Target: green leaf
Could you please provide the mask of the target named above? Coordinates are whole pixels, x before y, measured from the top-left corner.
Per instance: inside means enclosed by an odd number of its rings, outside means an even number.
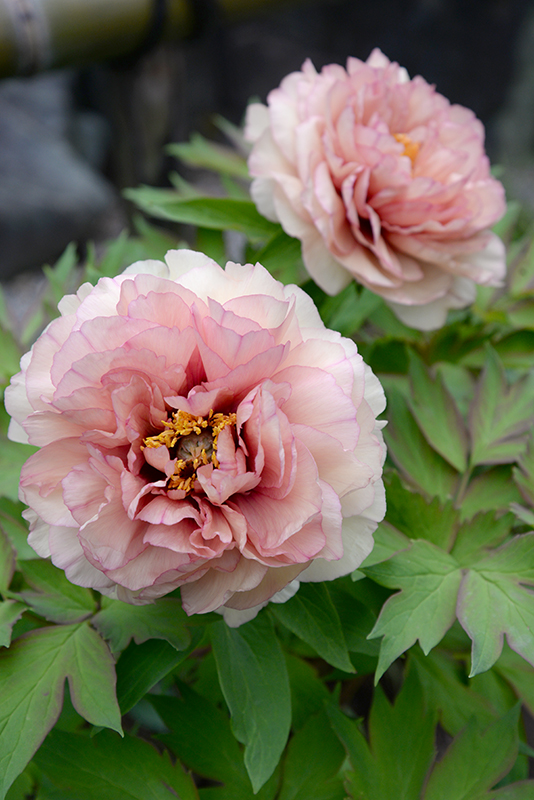
[[[207,228],[197,228],[196,233],[196,249],[203,253],[217,262],[223,268],[227,261],[226,249],[223,232],[219,230],[215,230]]]
[[[449,555],[424,540],[416,540],[409,550],[402,551],[387,561],[365,570],[366,574],[380,584],[392,588],[400,588],[401,592],[392,596],[385,604],[369,638],[383,637],[376,677],[377,681],[394,660],[418,640],[425,655],[438,643],[456,618],[455,608],[461,577],[457,562]]]
[[[37,764],[58,789],[68,792],[78,800],[156,800],[198,800],[198,794],[191,777],[184,772],[178,762],[174,767],[167,754],[161,754],[148,743],[138,738],[128,735],[122,740],[111,732],[103,731],[93,738],[83,735],[63,732],[55,730],[47,738],[35,757]]]
[[[187,616],[182,608],[180,599],[163,597],[152,604],[137,606],[115,600],[104,600],[104,609],[96,615],[92,622],[103,637],[109,640],[112,651],[117,652],[125,649],[133,637],[137,645],[152,638],[165,640],[177,650],[183,650],[187,648],[191,640],[189,631],[186,626]]]
[[[478,562],[484,553],[484,549],[497,547],[510,532],[515,521],[514,514],[506,514],[498,517],[492,512],[484,514],[479,514],[459,527],[451,554],[461,566],[469,566]]]
[[[435,714],[429,713],[424,708],[422,691],[416,673],[410,669],[393,707],[389,704],[380,686],[375,690],[369,723],[369,746],[365,740],[356,723],[348,719],[336,708],[329,706],[327,710],[333,726],[345,747],[354,771],[349,777],[349,786],[355,799],[367,800],[418,800],[434,754]]]
[[[123,715],[139,702],[145,694],[171,671],[186,659],[199,644],[202,634],[201,630],[194,630],[191,643],[186,650],[178,651],[164,640],[152,639],[137,645],[132,642],[122,653],[117,663],[117,699]]]
[[[37,553],[27,544],[28,530],[28,526],[25,520],[21,520],[21,513],[24,509],[23,503],[18,502],[14,502],[4,497],[0,497],[0,528],[8,537],[16,552],[17,557],[19,561],[34,559],[38,558]]]
[[[34,779],[30,773],[31,767],[18,776],[6,794],[6,800],[27,800],[28,796],[33,796],[34,784]]]
[[[346,672],[355,672],[348,653],[339,617],[330,597],[328,589],[325,583],[302,583],[298,592],[291,599],[284,603],[271,605],[270,610],[279,621],[316,650],[319,655],[332,665]]]
[[[193,133],[188,143],[175,143],[167,145],[165,149],[169,154],[177,157],[184,162],[195,167],[203,168],[245,179],[249,178],[248,168],[245,159],[234,150],[226,146],[210,142],[198,133]]]
[[[206,795],[205,790],[201,790],[201,796],[222,800],[266,800],[274,794],[268,787],[270,782],[255,796],[243,762],[243,755],[239,746],[231,731],[229,718],[213,704],[184,683],[176,682],[180,697],[153,695],[147,697],[171,732],[158,736],[184,763],[198,775],[224,784]]]
[[[240,231],[252,239],[270,238],[281,229],[278,225],[261,216],[252,202],[228,198],[203,197],[199,198],[182,198],[170,195],[163,204],[160,200],[154,202],[145,194],[140,194],[140,190],[127,190],[124,194],[151,215],[181,223],[220,230],[236,230]]]
[[[69,290],[78,260],[76,243],[70,242],[64,251],[53,267],[46,265],[43,266],[43,271],[47,278],[53,304],[57,306],[60,301]]]
[[[25,610],[27,610],[27,606],[22,603],[17,602],[13,600],[7,600],[0,603],[0,647],[9,647],[11,640],[13,624],[21,617]]]
[[[471,684],[465,685],[465,675],[461,672],[459,663],[444,653],[436,650],[426,656],[414,648],[410,653],[410,665],[416,670],[423,688],[426,708],[440,712],[440,723],[449,734],[456,735],[474,714],[482,725],[488,725],[495,720],[495,711],[487,699],[474,691]]]
[[[367,742],[356,721],[347,717],[342,711],[331,703],[327,707],[327,712],[333,728],[344,747],[354,771],[348,774],[348,787],[354,800],[390,800],[381,794],[381,777]]]
[[[345,794],[341,780],[337,776],[345,756],[344,749],[331,728],[326,713],[322,712],[310,717],[305,725],[290,741],[284,765],[283,780],[278,800],[344,800]]]
[[[66,578],[64,572],[53,565],[50,561],[43,559],[37,559],[23,562],[21,569],[27,583],[37,591],[22,590],[18,595],[39,615],[50,621],[61,623],[68,623],[79,622],[91,616],[96,609],[96,603],[90,590],[73,584]]]
[[[102,639],[85,623],[75,625],[55,626],[36,630],[16,640],[9,650],[0,652],[0,797],[3,798],[7,789],[25,766],[57,719],[61,710],[64,682],[68,678],[72,702],[76,709],[88,722],[121,731],[119,708],[115,698],[115,670],[109,651]]]
[[[513,688],[517,696],[528,708],[531,714],[534,715],[534,677],[532,666],[516,653],[505,643],[501,655],[493,668],[496,671],[505,678]]]
[[[326,686],[319,678],[313,666],[308,662],[296,656],[286,653],[285,656],[290,685],[292,714],[292,727],[294,731],[300,729],[310,716],[320,711],[330,696]]]
[[[370,609],[367,604],[359,599],[356,592],[361,582],[355,583],[348,579],[339,579],[330,583],[329,590],[340,619],[343,632],[348,650],[352,653],[366,654],[373,657],[378,656],[379,646],[378,641],[370,641],[367,637],[376,621],[376,615]]]
[[[488,796],[488,800],[531,800],[534,796],[534,780],[526,780],[506,786],[492,793]]]
[[[424,795],[424,800],[481,800],[486,797],[486,793],[512,766],[517,755],[518,743],[517,723],[520,709],[517,705],[501,719],[495,722],[482,732],[480,722],[474,717],[452,743],[441,760],[435,766],[429,778]]]
[[[300,283],[305,272],[301,255],[301,245],[300,241],[287,235],[284,231],[280,230],[256,253],[256,260],[272,273],[274,277],[285,284]]]
[[[457,512],[450,501],[442,503],[436,498],[429,503],[420,495],[406,489],[402,484],[397,474],[393,473],[385,478],[387,501],[386,521],[411,539],[426,539],[442,549],[448,550],[454,538],[457,521]]]
[[[354,580],[365,573],[360,571],[382,562],[390,558],[394,554],[411,546],[411,540],[398,530],[387,522],[381,522],[378,526],[373,536],[374,542],[373,549],[357,570],[352,575]],[[389,493],[388,495],[388,505],[389,503]]]
[[[518,460],[518,468],[513,469],[514,480],[522,495],[529,504],[534,507],[534,433],[531,432],[527,442],[527,446],[525,451]]]
[[[410,378],[412,389],[412,395],[410,399],[410,408],[419,426],[430,446],[451,464],[458,472],[464,472],[467,466],[468,434],[463,420],[453,398],[448,391],[440,375],[432,376],[421,359],[410,349]]]
[[[516,461],[525,448],[525,435],[532,425],[532,398],[534,390],[534,376],[527,376],[508,387],[499,359],[494,351],[488,347],[486,354],[485,366],[478,382],[474,400],[470,412],[472,441],[471,465],[507,463]]]
[[[512,471],[510,465],[503,465],[494,467],[471,480],[468,486],[460,507],[460,514],[462,521],[470,519],[475,516],[478,512],[494,510],[508,510],[511,502],[521,502],[521,496],[519,491],[512,480]]]
[[[11,441],[4,436],[0,434],[0,494],[8,498],[14,502],[18,500],[19,485],[21,469],[26,460],[38,449],[29,445]]]
[[[349,336],[359,329],[364,322],[371,316],[376,309],[383,305],[383,300],[377,295],[365,288],[360,291],[355,282],[351,282],[346,288],[333,297],[327,296],[319,308],[323,320],[327,326],[339,331],[343,336]]]
[[[534,640],[531,633],[534,628],[534,600],[532,591],[521,584],[534,584],[534,532],[515,537],[505,545],[489,554],[470,569],[462,580],[458,598],[458,620],[473,641],[471,676],[489,669],[495,662],[501,653],[505,632],[509,646],[534,666]]]
[[[10,540],[3,530],[0,527],[0,593],[5,595],[8,589],[15,570],[16,555]]]
[[[0,362],[0,386],[4,387],[8,385],[12,376],[19,371],[20,367],[21,350],[11,331],[7,330],[0,322],[0,338],[2,353],[2,358]],[[4,297],[0,291],[0,306]]]
[[[254,792],[258,791],[273,773],[286,743],[289,732],[291,715],[289,683],[284,658],[272,624],[264,612],[256,618],[237,629],[230,628],[223,622],[214,623],[211,627],[212,642],[222,690],[232,716],[232,728],[237,739],[245,745],[245,765],[251,780]]]
[[[444,502],[452,494],[457,478],[457,473],[443,458],[430,447],[417,425],[402,394],[397,390],[391,390],[388,394],[388,417],[389,423],[384,432],[389,453],[400,469],[412,483],[429,497],[437,496]]]
[[[376,688],[369,723],[369,735],[371,748],[378,765],[382,766],[382,790],[384,797],[406,799],[419,797],[425,777],[434,754],[434,736],[437,717],[424,708],[422,691],[416,672],[409,669],[402,688],[395,701],[394,707],[390,705],[380,687]]]

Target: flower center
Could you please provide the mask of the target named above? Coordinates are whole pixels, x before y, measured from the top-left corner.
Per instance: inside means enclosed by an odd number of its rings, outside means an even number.
[[[158,434],[144,438],[142,448],[157,448],[165,445],[171,454],[176,458],[173,475],[168,478],[167,489],[178,489],[188,492],[192,491],[197,477],[197,469],[201,466],[212,463],[216,469],[220,465],[216,455],[218,435],[228,425],[236,425],[236,414],[215,413],[211,409],[207,417],[195,416],[183,411],[173,412],[171,419],[163,422],[165,429]]]
[[[412,167],[418,154],[420,147],[420,143],[412,140],[406,134],[398,133],[393,135],[397,142],[404,145],[404,152],[401,154],[409,157],[412,162]]]

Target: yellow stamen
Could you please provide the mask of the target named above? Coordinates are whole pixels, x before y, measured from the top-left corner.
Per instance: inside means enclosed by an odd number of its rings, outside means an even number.
[[[165,429],[158,434],[144,439],[141,449],[165,446],[170,450],[175,447],[176,460],[173,474],[168,480],[167,489],[180,489],[187,493],[193,490],[197,476],[196,472],[199,467],[211,463],[218,469],[219,463],[216,454],[218,436],[226,426],[236,424],[236,413],[224,414],[219,412],[214,414],[212,409],[206,417],[196,416],[184,411],[173,412],[171,420],[161,421]]]
[[[404,145],[404,151],[402,155],[408,156],[412,162],[412,167],[418,154],[420,147],[420,143],[412,140],[406,134],[398,133],[394,134],[394,138],[400,143]]]

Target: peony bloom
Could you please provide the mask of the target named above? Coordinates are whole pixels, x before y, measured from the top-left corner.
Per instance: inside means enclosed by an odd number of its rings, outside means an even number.
[[[169,252],[165,262],[137,262],[116,279],[102,278],[95,288],[88,284],[60,302],[61,317],[52,322],[21,362],[21,369],[6,392],[6,406],[11,416],[10,437],[41,447],[22,467],[20,496],[30,508],[25,514],[31,525],[29,542],[40,556],[50,557],[72,582],[133,603],[148,602],[179,587],[186,613],[203,613],[226,606],[225,614],[232,625],[252,617],[275,593],[281,602],[297,590],[299,580],[316,581],[344,575],[358,566],[372,548],[372,534],[386,510],[381,475],[384,451],[377,415],[385,408],[383,390],[350,341],[324,327],[310,298],[297,287],[278,284],[262,266],[228,264],[225,271],[201,253],[183,250]]]
[[[253,103],[248,110],[245,137],[254,144],[249,160],[253,198],[261,214],[281,224],[287,233],[301,240],[304,264],[317,284],[330,294],[336,294],[353,279],[385,298],[403,322],[426,331],[443,325],[448,309],[465,307],[475,299],[475,283],[498,286],[505,273],[504,246],[488,228],[502,216],[505,207],[503,186],[491,177],[484,149],[484,127],[469,109],[451,104],[420,76],[410,80],[407,72],[375,49],[366,62],[349,57],[346,70],[338,65],[328,65],[318,74],[309,60],[300,72],[289,74],[268,97],[268,106]]]

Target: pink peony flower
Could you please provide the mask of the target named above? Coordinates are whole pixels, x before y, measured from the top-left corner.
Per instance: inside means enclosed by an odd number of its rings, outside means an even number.
[[[271,598],[281,602],[296,592],[299,580],[316,581],[342,576],[357,567],[372,549],[372,533],[386,511],[381,477],[384,449],[377,416],[385,406],[381,385],[362,360],[354,343],[325,328],[309,296],[294,286],[283,287],[262,266],[228,264],[225,271],[199,252],[169,251],[165,262],[137,262],[116,279],[101,279],[94,288],[88,284],[60,302],[61,317],[53,321],[21,362],[21,369],[6,392],[6,405],[11,416],[10,437],[41,447],[22,467],[20,496],[30,508],[25,514],[31,525],[29,542],[40,556],[50,557],[72,582],[132,603],[148,602],[180,586],[184,609],[191,614],[222,608],[231,625],[250,619]]]
[[[353,279],[385,298],[403,322],[426,331],[444,324],[448,308],[460,308],[474,301],[475,283],[498,286],[505,273],[504,245],[488,228],[502,216],[505,207],[503,186],[490,176],[488,160],[484,152],[484,127],[469,109],[451,104],[420,76],[410,80],[406,71],[374,49],[366,63],[349,57],[346,70],[338,65],[328,65],[318,74],[309,60],[300,72],[292,73],[268,97],[268,106],[253,103],[248,110],[245,137],[254,144],[249,160],[253,198],[261,214],[281,224],[287,233],[301,240],[304,263],[315,282],[330,294],[336,294]]]

